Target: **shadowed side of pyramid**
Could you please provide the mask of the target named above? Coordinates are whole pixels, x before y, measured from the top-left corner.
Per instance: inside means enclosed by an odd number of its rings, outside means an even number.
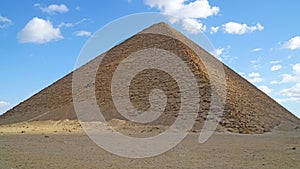
[[[82,88],[76,89],[82,91],[94,87],[98,105],[101,109],[106,120],[116,119],[125,119],[119,114],[114,105],[110,91],[111,88],[110,83],[114,72],[119,64],[132,53],[141,50],[149,48],[158,48],[170,51],[179,56],[189,66],[196,78],[199,89],[200,99],[200,107],[194,128],[200,130],[208,113],[211,100],[210,93],[213,86],[210,82],[207,69],[213,70],[213,75],[218,76],[218,70],[214,67],[217,63],[221,63],[217,59],[180,33],[165,23],[158,23],[142,31],[81,67],[77,71],[95,70],[97,73],[95,83],[90,83],[82,84]],[[234,132],[245,133],[261,133],[269,131],[278,126],[285,130],[289,130],[300,124],[299,119],[253,85],[247,81],[225,65],[221,64],[226,75],[226,105],[220,123],[220,128]],[[72,79],[73,73],[71,73],[41,91],[8,111],[0,117],[0,124],[8,124],[26,121],[49,120],[77,119],[73,104],[72,91]],[[134,106],[141,111],[145,111],[150,106],[148,101],[149,93],[152,89],[157,88],[161,89],[167,93],[168,103],[164,113],[156,120],[152,124],[171,125],[178,115],[179,108],[176,103],[180,102],[180,91],[174,80],[166,73],[159,71],[147,70],[142,72],[132,81],[132,90],[130,90],[130,98]],[[193,45],[196,50],[200,51],[200,57],[193,50],[189,47]],[[100,66],[97,64],[101,57],[102,62]],[[91,75],[86,71],[87,77]]]

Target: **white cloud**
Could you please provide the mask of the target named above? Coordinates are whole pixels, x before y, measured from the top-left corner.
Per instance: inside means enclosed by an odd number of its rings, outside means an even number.
[[[260,77],[260,74],[255,72],[250,73],[248,76],[251,77]]]
[[[263,86],[258,86],[258,88],[264,92],[264,93],[269,94],[272,92],[272,88],[271,90],[268,86],[261,85]]]
[[[281,69],[282,67],[282,65],[274,65],[271,67],[271,71],[276,71]]]
[[[300,98],[292,97],[288,97],[290,98],[279,98],[275,99],[276,101],[281,103],[286,102],[293,102],[297,101],[300,102]]]
[[[293,73],[291,74],[282,74],[282,79],[280,83],[284,83],[295,82],[300,82],[300,63],[296,64],[292,66]]]
[[[227,23],[222,25],[224,31],[229,34],[236,34],[241,35],[243,34],[252,32],[257,31],[261,31],[265,28],[259,23],[258,23],[254,26],[249,26],[245,24],[242,24],[234,22],[229,22]]]
[[[254,64],[258,64],[262,61],[262,57],[260,56],[255,60],[251,60],[251,63]]]
[[[192,34],[197,34],[202,31],[205,32],[206,30],[206,25],[202,24],[201,22],[196,19],[192,19],[188,18],[189,19],[184,19],[180,20],[182,21],[181,23],[184,30]]]
[[[253,52],[257,52],[263,49],[261,48],[256,48],[250,51],[253,53]]]
[[[0,107],[6,107],[10,105],[10,103],[3,101],[0,100]]]
[[[271,61],[270,64],[279,64],[281,62],[279,61]]]
[[[300,36],[296,36],[292,38],[287,42],[282,45],[282,48],[287,49],[293,50],[298,49],[300,49]]]
[[[18,33],[18,38],[20,43],[40,43],[38,44],[46,43],[51,41],[63,39],[63,36],[62,36],[59,28],[54,28],[51,22],[48,20],[41,19],[37,17],[35,17],[27,23],[25,27]]]
[[[281,90],[281,92],[280,92],[283,96],[298,97],[300,98],[300,83],[297,83],[297,84],[290,88]]]
[[[269,83],[271,84],[278,84],[280,83],[276,80],[274,80]]]
[[[236,59],[238,58],[234,57],[233,57],[229,55],[228,55],[230,48],[230,46],[225,47],[227,48],[220,48],[222,47],[214,49],[214,51],[209,53],[211,54],[221,61],[225,61],[231,63]]]
[[[245,76],[245,73],[243,72],[237,72],[239,75],[244,76]]]
[[[59,24],[58,27],[58,28],[67,27],[74,27],[74,23],[67,23],[63,22]]]
[[[82,23],[86,21],[88,21],[88,19],[84,18],[79,21],[74,23],[67,23],[63,22],[57,26],[59,27],[57,28],[69,27],[73,27]]]
[[[290,88],[284,89],[280,91],[280,94],[285,97],[287,97],[282,99],[277,99],[281,102],[293,101],[297,101],[300,102],[300,83],[298,83]]]
[[[68,7],[66,5],[62,4],[58,5],[56,4],[52,4],[46,7],[44,7],[41,5],[37,3],[38,4],[34,4],[34,7],[38,7],[42,12],[50,14],[61,13],[65,13],[69,11]]]
[[[12,23],[12,21],[8,18],[0,15],[0,28],[5,28],[11,25]]]
[[[214,34],[217,33],[220,27],[216,26],[217,27],[211,27],[211,29],[210,34]]]
[[[201,31],[205,32],[206,30],[206,26],[199,22],[195,19],[187,18],[189,19],[183,19],[182,25],[184,29],[185,30],[191,33],[192,34],[196,34],[200,32]]]
[[[202,24],[199,20],[200,19],[205,19],[210,16],[217,15],[219,12],[219,7],[213,6],[213,7],[209,4],[208,0],[196,0],[192,1],[180,0],[146,0],[145,3],[152,8],[157,8],[162,14],[176,17],[179,19],[174,19],[173,17],[169,18],[171,23],[173,23],[181,21],[182,23],[183,28],[191,33],[197,33],[206,29],[206,26]],[[188,23],[191,25],[187,26],[187,24]]]
[[[152,8],[156,7],[159,10],[164,14],[174,16],[181,18],[204,18],[204,19],[210,16],[218,14],[219,10],[219,7],[212,7],[210,6],[208,1],[206,0],[197,0],[187,3],[186,4],[186,0],[171,0],[173,1],[167,0],[147,0],[144,2]]]
[[[218,48],[216,49],[215,50],[215,51],[211,53],[212,55],[218,58],[219,58],[219,56],[223,53],[224,49],[225,48]]]
[[[219,57],[223,60],[225,60],[223,61],[227,64],[232,64],[239,58],[236,56],[225,54],[223,54]]]
[[[86,31],[82,30],[74,32],[75,36],[87,36],[87,37],[91,36],[91,32]]]
[[[251,72],[253,73],[248,74],[248,78],[249,76],[248,80],[252,83],[258,83],[263,81],[263,80],[260,76],[260,74],[256,72]]]
[[[251,60],[252,65],[253,64],[255,64],[259,61],[255,60]]]
[[[254,78],[248,80],[252,83],[258,83],[263,81],[263,79],[259,77]]]
[[[299,81],[299,77],[288,74],[284,74],[282,75],[282,79],[281,83],[284,83],[295,82]]]
[[[226,48],[218,48],[216,49],[212,52],[210,53],[222,62],[223,60],[221,57],[221,56],[223,53],[225,49]]]

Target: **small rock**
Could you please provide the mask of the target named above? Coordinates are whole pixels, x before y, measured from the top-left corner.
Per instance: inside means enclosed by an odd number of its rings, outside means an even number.
[[[21,131],[21,133],[25,133],[25,131]]]
[[[44,138],[49,138],[49,136],[48,135],[44,135]]]
[[[227,131],[232,132],[233,132],[233,129],[231,128],[227,128]]]
[[[293,147],[290,149],[295,150],[296,150],[296,147]]]

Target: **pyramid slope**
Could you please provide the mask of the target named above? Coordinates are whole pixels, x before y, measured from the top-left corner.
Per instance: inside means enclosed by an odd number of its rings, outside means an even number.
[[[109,91],[110,89],[108,83],[111,76],[117,65],[132,52],[140,49],[152,47],[157,47],[172,51],[179,54],[185,62],[191,65],[191,70],[196,74],[201,96],[201,108],[195,126],[196,129],[201,128],[205,119],[209,109],[211,85],[209,81],[209,76],[206,69],[216,70],[213,75],[218,76],[218,71],[213,67],[220,61],[183,35],[164,23],[160,23],[152,26],[133,36],[127,40],[108,51],[105,55],[101,55],[75,71],[84,71],[88,69],[98,69],[97,61],[102,57],[106,57],[103,60],[103,66],[97,70],[96,84],[84,84],[82,90],[91,86],[95,86],[98,105],[102,105],[105,118],[109,120],[115,118],[124,119],[116,110],[113,105]],[[220,124],[224,129],[234,132],[245,133],[262,133],[272,130],[275,126],[280,126],[284,129],[291,129],[300,124],[300,120],[272,99],[236,73],[227,66],[222,64],[225,72],[227,85],[226,106]],[[0,124],[7,124],[25,121],[48,120],[77,119],[73,106],[72,89],[72,80],[73,72],[64,77],[38,93],[8,111],[0,117]],[[147,94],[138,95],[138,91],[140,91],[146,86],[148,91],[155,85],[151,78],[147,76],[151,72],[144,72],[134,85],[137,91],[132,91],[133,96],[132,100],[136,102],[135,106],[143,110],[147,110]],[[152,123],[170,125],[178,115],[178,106],[170,104],[163,115]],[[157,87],[167,90],[172,89],[177,87],[165,85],[169,82],[165,80],[169,78],[161,72],[155,72],[154,74],[165,78],[159,79],[162,85]],[[200,61],[198,58],[188,46],[193,46],[201,52]],[[181,93],[176,92],[171,94],[170,99],[176,100]],[[174,39],[164,36],[169,34],[177,38]],[[142,79],[144,82],[137,82]],[[104,74],[106,76],[99,76]]]

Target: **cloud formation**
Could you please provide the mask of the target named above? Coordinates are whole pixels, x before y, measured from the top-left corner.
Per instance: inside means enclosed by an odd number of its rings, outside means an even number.
[[[248,75],[250,77],[259,77],[261,75],[259,73],[253,72]]]
[[[281,69],[282,67],[282,65],[274,65],[271,67],[271,71],[276,71]]]
[[[230,50],[231,46],[226,46],[228,47],[223,47],[215,48],[214,51],[210,52],[210,54],[211,54],[221,61],[227,63],[231,64],[233,62],[238,58],[233,56],[232,56],[228,54]]]
[[[219,48],[215,49],[215,51],[211,53],[212,55],[218,58],[219,58],[220,55],[223,54],[225,48]]]
[[[297,83],[297,84],[290,88],[281,90],[281,92],[283,96],[298,97],[300,98],[300,83]]]
[[[3,28],[5,28],[11,25],[12,23],[12,21],[8,18],[0,15],[0,29]]]
[[[87,37],[91,36],[91,32],[86,31],[82,30],[74,32],[75,36],[87,36]]]
[[[221,27],[215,26],[217,27],[211,27],[211,29],[210,34],[214,34],[218,32],[220,28]]]
[[[256,49],[252,49],[251,52],[254,53],[252,52],[257,52],[262,50],[262,48],[254,48]]]
[[[196,34],[200,32],[201,31],[205,32],[206,30],[206,26],[194,19],[184,19],[182,23],[183,29],[187,31],[192,34]]]
[[[273,60],[275,61],[271,61],[270,64],[279,64],[281,62],[277,60]]]
[[[65,13],[69,11],[68,7],[66,5],[62,4],[58,5],[56,4],[52,4],[46,7],[42,6],[41,4],[37,3],[38,4],[34,4],[34,8],[35,7],[39,8],[42,12],[50,14],[61,13]]]
[[[145,0],[146,5],[150,6],[152,8],[157,8],[162,14],[176,17],[178,18],[170,18],[170,22],[175,23],[180,21],[182,25],[185,30],[193,34],[200,33],[198,32],[203,31],[207,30],[205,25],[201,23],[200,19],[205,19],[210,16],[217,15],[219,12],[219,7],[214,6],[210,6],[208,0],[196,0],[192,1],[180,0]]]
[[[263,86],[258,86],[258,88],[264,92],[264,93],[269,94],[272,92],[272,88],[271,90],[268,86],[262,85]]]
[[[248,24],[243,24],[235,22],[229,22],[224,24],[223,23],[222,27],[225,33],[232,34],[236,34],[240,35],[253,32],[256,31],[261,31],[265,28],[259,23],[255,24],[257,25],[251,26],[246,25]]]
[[[45,20],[37,17],[34,17],[33,19],[29,21],[26,25],[18,34],[18,39],[20,43],[36,43],[40,44],[45,43],[52,41],[63,39],[63,36],[62,36],[59,28],[54,28],[52,24],[49,20]]]
[[[284,89],[280,91],[280,94],[283,96],[285,96],[285,98],[277,99],[279,102],[296,101],[300,102],[300,83],[297,83],[297,84],[293,86],[290,88]]]
[[[292,68],[293,71],[292,74],[282,74],[282,79],[280,83],[284,83],[295,82],[300,82],[300,63],[293,65]]]
[[[8,102],[2,101],[0,99],[0,107],[6,107],[10,105]]]
[[[248,80],[252,83],[258,83],[263,81],[264,80],[260,77],[261,75],[260,74],[256,72],[251,72],[253,73],[248,74],[248,78],[249,76]]]
[[[67,23],[63,22],[57,26],[59,27],[58,28],[68,27],[66,28],[70,27],[73,27],[83,23],[84,22],[89,20],[85,18],[82,19],[77,22],[73,23]]]
[[[284,49],[288,49],[293,50],[300,49],[300,36],[296,36],[292,38],[288,41],[286,42],[282,45],[283,50]]]

